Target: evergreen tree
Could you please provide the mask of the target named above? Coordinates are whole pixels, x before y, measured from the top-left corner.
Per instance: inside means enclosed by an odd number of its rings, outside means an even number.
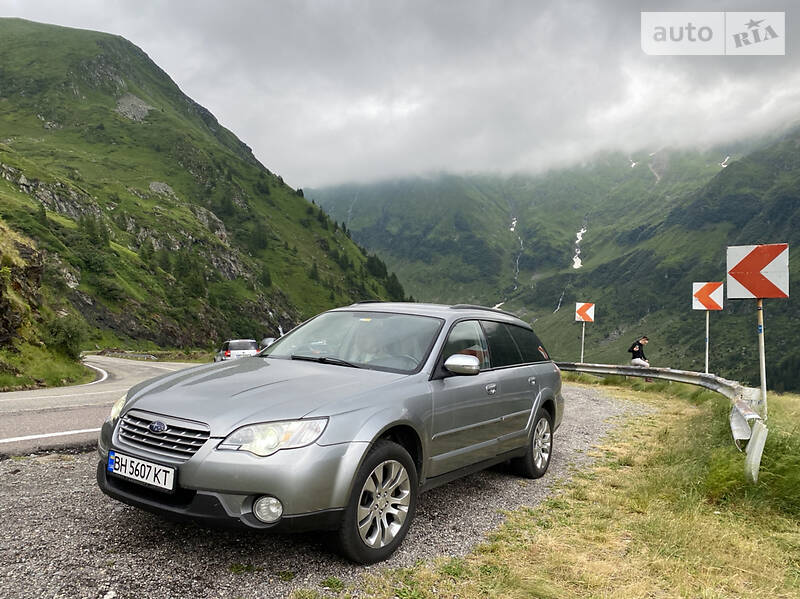
[[[267,288],[271,287],[272,283],[271,274],[267,266],[264,265],[261,272],[259,279],[262,285]]]
[[[170,252],[163,248],[157,252],[157,264],[160,268],[166,272],[171,272],[172,268],[172,263],[171,259]]]
[[[269,237],[266,228],[257,223],[252,231],[250,240],[252,249],[261,250],[268,248]]]
[[[390,298],[398,301],[402,301],[405,297],[404,290],[395,273],[393,271],[386,281],[385,285]]]
[[[154,249],[152,243],[150,239],[146,239],[142,244],[139,249],[139,254],[141,261],[148,265],[151,265],[154,253]]]

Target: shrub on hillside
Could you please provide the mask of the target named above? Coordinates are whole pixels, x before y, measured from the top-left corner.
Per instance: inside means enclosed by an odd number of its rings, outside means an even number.
[[[56,317],[46,323],[46,337],[48,345],[53,349],[73,359],[78,359],[80,352],[80,346],[86,336],[87,332],[83,322],[76,317],[72,316],[65,317]]]
[[[93,279],[92,283],[93,283],[99,295],[107,299],[114,301],[120,301],[126,298],[126,293],[123,287],[113,278],[106,276],[100,276]]]

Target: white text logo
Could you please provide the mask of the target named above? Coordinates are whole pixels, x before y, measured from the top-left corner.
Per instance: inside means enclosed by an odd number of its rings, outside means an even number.
[[[785,12],[641,12],[641,45],[644,52],[651,55],[785,55]]]

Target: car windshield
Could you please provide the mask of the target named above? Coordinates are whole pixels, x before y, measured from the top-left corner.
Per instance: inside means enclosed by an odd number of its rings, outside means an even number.
[[[257,342],[253,341],[231,341],[229,345],[229,350],[257,350],[258,346]]]
[[[261,352],[261,356],[291,359],[317,360],[325,363],[407,373],[415,372],[425,360],[444,321],[432,317],[404,314],[358,311],[341,311],[324,313],[291,332]]]

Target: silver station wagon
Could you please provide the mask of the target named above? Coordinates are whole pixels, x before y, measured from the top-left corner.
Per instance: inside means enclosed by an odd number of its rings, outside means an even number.
[[[104,493],[122,502],[169,516],[278,531],[333,530],[343,554],[359,564],[384,560],[398,548],[412,523],[419,493],[454,479],[508,460],[523,477],[539,478],[547,471],[553,448],[553,433],[563,419],[560,372],[529,325],[509,313],[477,306],[365,302],[325,312],[299,326],[254,357],[203,366],[162,376],[135,386],[115,404],[100,434],[97,480]]]

